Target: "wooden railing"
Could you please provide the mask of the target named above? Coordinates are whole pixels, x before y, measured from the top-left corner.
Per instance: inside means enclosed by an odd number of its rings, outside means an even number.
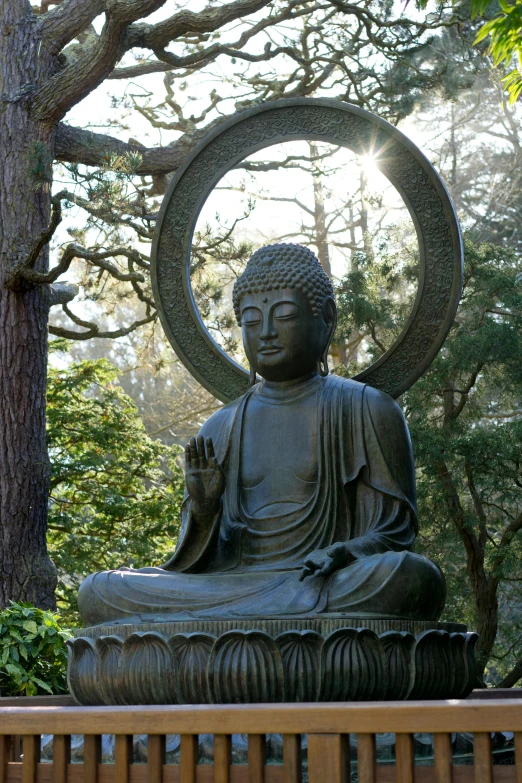
[[[0,783],[166,783],[316,783],[349,783],[356,778],[362,783],[522,783],[522,699],[478,701],[229,705],[218,706],[70,707],[0,707]],[[492,762],[491,732],[514,732],[514,764],[499,767]],[[474,764],[470,766],[455,766],[450,736],[455,732],[473,733]],[[418,732],[434,734],[434,766],[420,766],[415,763],[413,735]],[[375,735],[389,732],[395,733],[395,764],[377,764]],[[267,734],[283,734],[283,763],[266,764],[265,743]],[[246,764],[232,764],[231,739],[232,734],[248,734],[248,756]],[[202,734],[214,734],[213,764],[198,764],[198,737]],[[165,763],[165,735],[181,735],[179,764]],[[132,763],[133,735],[148,734],[147,763]],[[103,734],[115,735],[114,763],[101,763],[101,738]],[[83,763],[71,763],[70,742],[72,735],[84,735]],[[40,762],[41,734],[54,734],[52,763]],[[301,750],[301,735],[307,735],[307,761],[303,766]],[[349,734],[356,735],[356,757],[350,758]],[[15,755],[18,737],[22,737],[20,761]]]

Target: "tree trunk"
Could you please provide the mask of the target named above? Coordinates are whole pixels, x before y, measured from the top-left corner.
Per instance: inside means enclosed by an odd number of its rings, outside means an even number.
[[[498,603],[497,588],[491,589],[483,577],[481,586],[474,587],[475,598],[477,609],[477,626],[476,630],[479,636],[475,652],[477,663],[477,671],[482,678],[486,667],[491,657],[492,650],[496,639],[498,627]]]
[[[318,257],[321,264],[328,277],[332,278],[331,262],[330,264],[328,241],[326,223],[326,215],[324,203],[324,194],[323,181],[321,171],[317,163],[312,164],[312,173],[314,196],[314,217],[315,237],[316,245],[318,249]],[[319,149],[316,142],[309,142],[310,155],[312,159],[319,157]]]
[[[47,327],[49,311],[49,286],[32,288],[14,283],[16,270],[26,259],[34,243],[49,222],[53,128],[38,125],[31,117],[30,96],[35,86],[54,71],[52,59],[39,50],[37,19],[26,0],[0,0],[0,381],[0,606],[5,606],[9,600],[27,601],[44,608],[52,608],[55,604],[56,571],[46,551],[47,508],[49,485],[49,464],[46,447],[45,406],[47,355]],[[43,252],[35,268],[44,272],[48,263],[47,252]]]

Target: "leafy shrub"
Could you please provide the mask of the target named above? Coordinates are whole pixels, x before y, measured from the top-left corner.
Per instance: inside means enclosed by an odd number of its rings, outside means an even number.
[[[65,641],[71,637],[70,632],[59,627],[56,615],[48,611],[44,611],[29,604],[11,602],[10,606],[0,611],[0,696],[31,696],[39,694],[58,694],[66,691],[67,651]]]

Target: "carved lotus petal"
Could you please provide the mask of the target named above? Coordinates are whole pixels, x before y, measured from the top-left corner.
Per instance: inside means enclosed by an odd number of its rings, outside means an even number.
[[[80,705],[98,705],[103,703],[97,686],[96,667],[96,656],[93,639],[85,637],[79,637],[72,640],[67,640],[66,644],[69,650],[67,679],[69,691]]]
[[[319,633],[312,631],[288,631],[277,637],[276,643],[280,651],[283,663],[285,687],[285,701],[296,702],[306,702],[317,701],[320,689],[320,671],[321,649],[324,641]]]
[[[388,673],[386,655],[377,634],[367,629],[346,628],[335,631],[326,639],[322,651],[321,673],[322,677],[322,691],[321,700],[330,701],[338,701],[382,699],[387,687]]]
[[[210,635],[196,632],[187,634],[177,634],[169,639],[169,644],[176,666],[176,682],[178,701],[183,704],[189,704],[208,703],[210,700],[208,682],[208,667],[211,651],[216,638]]]
[[[241,631],[237,630],[226,633],[217,640],[211,654],[209,664],[209,681],[212,703],[246,703],[279,702],[284,700],[284,681],[281,655],[275,643],[268,634],[258,631]]]
[[[379,636],[386,656],[389,675],[388,683],[385,695],[385,700],[399,700],[407,698],[414,682],[414,661],[415,637],[407,632],[389,631]]]
[[[120,673],[123,692],[123,699],[126,704],[154,704],[177,703],[174,666],[170,649],[166,638],[161,634],[154,632],[135,632],[128,637],[124,644],[120,659]]]
[[[120,637],[110,635],[97,638],[95,642],[96,660],[96,677],[99,691],[102,697],[103,703],[107,705],[123,704],[121,680],[121,673],[119,670],[119,663],[123,645],[123,641]]]
[[[453,675],[450,644],[450,633],[440,630],[430,630],[418,635],[415,651],[415,680],[409,698],[414,699],[418,698],[429,699],[445,698],[451,691],[453,680]]]
[[[451,659],[453,666],[453,680],[451,690],[451,698],[465,698],[473,689],[477,678],[476,667],[476,663],[474,655],[474,648],[478,639],[478,634],[474,633],[451,633],[450,638]]]

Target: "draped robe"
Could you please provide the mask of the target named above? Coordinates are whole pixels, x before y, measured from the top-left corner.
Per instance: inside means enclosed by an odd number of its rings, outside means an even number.
[[[444,578],[437,566],[425,558],[410,552],[417,530],[414,466],[409,435],[401,410],[389,396],[358,382],[330,375],[305,382],[296,392],[316,395],[317,479],[315,489],[305,504],[267,520],[250,516],[242,499],[240,466],[245,417],[252,395],[259,394],[259,384],[237,400],[217,411],[203,426],[200,435],[213,440],[217,458],[225,473],[225,490],[218,514],[203,523],[194,515],[192,499],[185,495],[179,540],[173,556],[162,568],[120,569],[91,575],[82,585],[79,596],[80,611],[85,622],[147,622],[197,618],[220,619],[307,616],[358,616],[434,620],[441,614],[445,596]],[[328,577],[313,575],[298,581],[304,560],[313,550],[324,549],[337,542],[346,543],[351,562]],[[284,404],[292,405],[292,398],[283,392]]]

